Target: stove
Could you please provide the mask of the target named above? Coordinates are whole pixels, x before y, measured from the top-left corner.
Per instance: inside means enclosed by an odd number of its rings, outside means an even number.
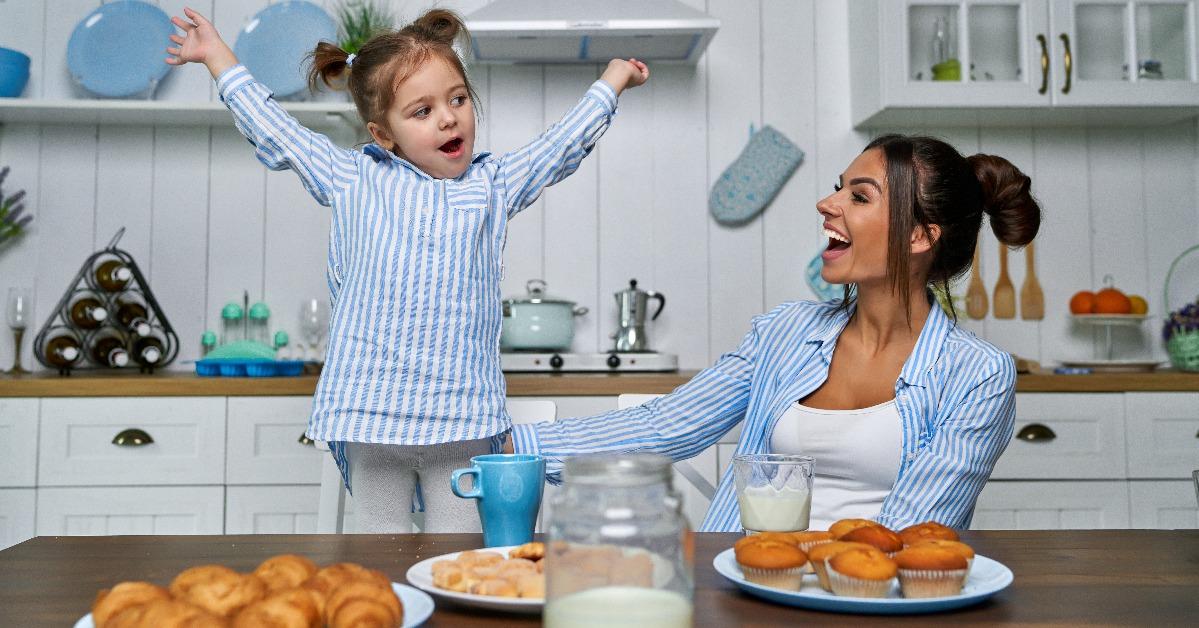
[[[672,372],[678,370],[678,359],[676,355],[651,352],[567,353],[539,352],[502,352],[501,357],[501,364],[503,372]]]

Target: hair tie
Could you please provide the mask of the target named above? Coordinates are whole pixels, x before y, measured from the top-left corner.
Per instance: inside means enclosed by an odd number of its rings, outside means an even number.
[[[350,53],[347,57],[346,62],[345,62],[347,67],[351,67],[353,63],[357,56],[356,53]]]

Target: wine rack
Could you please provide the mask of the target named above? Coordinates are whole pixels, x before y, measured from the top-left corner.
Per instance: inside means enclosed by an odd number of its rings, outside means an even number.
[[[33,348],[35,356],[42,365],[67,376],[74,370],[138,370],[148,372],[164,367],[175,359],[179,348],[178,338],[149,287],[148,282],[131,254],[116,247],[125,230],[122,226],[106,247],[89,255],[35,338]],[[127,362],[123,366],[101,363],[93,356],[93,345],[103,337],[116,335],[120,339],[126,353]],[[71,316],[71,306],[81,297],[92,297],[102,304],[107,316],[91,324],[93,328],[85,328],[76,323]],[[109,260],[117,260],[115,266],[127,268],[129,274],[118,289],[102,286],[97,276],[97,267]],[[77,357],[65,360],[59,352],[59,359],[52,360],[47,351],[47,344],[60,337],[66,337],[74,341]],[[144,303],[144,319],[139,315],[136,324],[129,328],[116,315],[122,306],[129,307],[130,302],[136,310]],[[157,360],[141,359],[141,354],[135,354],[135,346],[145,347],[159,344]],[[70,345],[69,340],[58,343]],[[153,357],[153,351],[145,354]]]

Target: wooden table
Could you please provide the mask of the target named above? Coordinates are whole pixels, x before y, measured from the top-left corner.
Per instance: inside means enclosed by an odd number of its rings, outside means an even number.
[[[1004,531],[968,532],[962,536],[980,553],[1006,564],[1015,574],[1014,584],[981,605],[940,614],[904,617],[841,615],[776,605],[744,594],[712,569],[712,558],[739,537],[731,534],[697,534],[695,616],[697,626],[776,625],[891,623],[919,625],[1012,624],[1195,625],[1199,618],[1199,531],[1116,530],[1112,531]],[[145,579],[165,585],[180,570],[196,564],[219,563],[247,572],[268,556],[288,552],[302,553],[322,565],[338,561],[355,561],[381,570],[402,583],[408,566],[430,556],[477,547],[481,536],[465,534],[409,535],[295,535],[89,537],[39,537],[0,552],[0,626],[70,626],[88,611],[96,590],[120,581]],[[502,626],[539,625],[539,618],[493,614],[440,603],[426,626]]]

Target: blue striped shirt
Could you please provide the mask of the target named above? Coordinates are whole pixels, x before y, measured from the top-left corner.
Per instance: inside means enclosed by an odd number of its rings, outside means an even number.
[[[812,393],[826,381],[837,338],[848,322],[849,312],[837,308],[839,301],[820,303],[805,301],[786,303],[755,319],[739,347],[671,393],[641,406],[590,417],[513,427],[514,450],[547,456],[547,471],[556,482],[564,458],[586,453],[650,451],[681,460],[697,455],[744,420],[736,453],[767,453],[774,425],[790,405]],[[976,498],[1013,434],[1015,410],[1015,368],[1011,356],[959,327],[934,305],[894,386],[896,405],[902,421],[902,457],[898,477],[876,520],[894,529],[931,519],[959,529],[969,527]],[[737,531],[741,528],[731,466],[725,470],[701,531]]]
[[[544,189],[574,172],[609,125],[617,104],[616,92],[600,79],[562,119],[529,144],[497,158],[488,153],[477,154],[464,174],[454,180],[434,179],[410,163],[371,143],[360,150],[347,150],[299,124],[272,99],[270,92],[238,64],[217,78],[219,94],[233,114],[237,128],[255,148],[257,158],[272,170],[292,169],[318,203],[333,208],[326,275],[332,303],[326,362],[315,392],[307,436],[330,442],[345,474],[344,442],[422,445],[495,437],[511,427],[504,405],[506,385],[500,365],[502,253],[508,220],[535,201]]]

